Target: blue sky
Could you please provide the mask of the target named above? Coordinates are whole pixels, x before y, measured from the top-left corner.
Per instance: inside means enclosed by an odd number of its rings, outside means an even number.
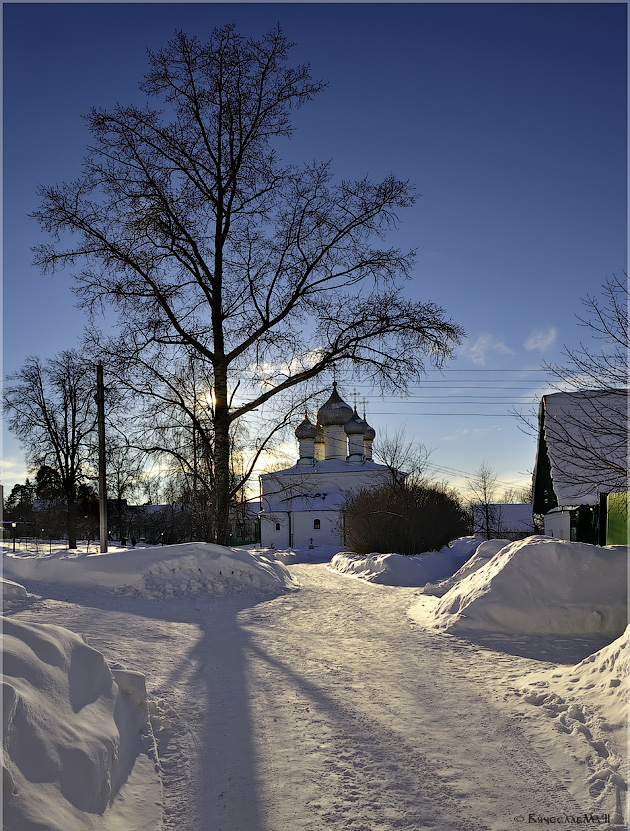
[[[586,294],[597,294],[603,279],[626,268],[627,245],[626,102],[626,6],[622,3],[356,4],[5,3],[3,7],[4,69],[4,373],[17,370],[29,354],[49,356],[74,345],[86,322],[74,305],[68,273],[44,278],[32,267],[30,248],[41,240],[39,228],[26,214],[37,207],[36,186],[76,178],[89,138],[81,117],[92,107],[142,99],[137,87],[146,68],[146,48],[160,49],[178,28],[203,37],[214,27],[233,21],[244,34],[258,36],[279,22],[294,47],[295,61],[310,63],[313,75],[330,82],[325,92],[295,115],[295,135],[281,152],[288,161],[330,160],[338,178],[382,177],[391,172],[415,182],[421,198],[405,213],[391,243],[418,249],[417,266],[407,289],[411,298],[438,302],[469,335],[445,373],[428,372],[427,382],[406,400],[381,399],[358,386],[358,397],[367,396],[367,416],[377,431],[404,425],[408,436],[432,448],[431,464],[455,482],[486,459],[505,483],[523,483],[534,463],[535,444],[510,413],[514,404],[524,408],[548,387],[540,363],[560,359],[562,344],[576,345],[585,335],[574,319]],[[4,434],[5,490],[26,476],[22,455],[12,435]],[[346,398],[352,401],[354,385],[341,386]]]

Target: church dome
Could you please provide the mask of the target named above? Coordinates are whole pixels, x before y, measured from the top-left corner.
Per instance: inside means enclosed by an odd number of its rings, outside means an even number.
[[[343,426],[353,417],[353,409],[341,399],[336,389],[336,382],[333,382],[333,391],[327,402],[320,407],[317,418],[319,424],[325,427],[330,426]]]
[[[369,441],[373,441],[376,435],[375,430],[366,422],[364,422],[366,428],[364,431],[364,438]]]
[[[347,435],[363,435],[368,426],[359,416],[355,407],[352,417],[344,424],[344,430]]]
[[[304,420],[295,430],[295,435],[298,440],[305,439],[315,439],[317,434],[317,427],[311,423],[306,414],[305,415]]]

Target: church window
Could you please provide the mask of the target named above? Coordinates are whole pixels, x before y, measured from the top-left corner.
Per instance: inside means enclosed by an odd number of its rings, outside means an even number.
[[[313,526],[314,530],[320,530],[321,528],[321,523],[320,519],[314,519]]]
[[[280,523],[276,523],[276,531],[278,531],[282,528],[281,527]]]

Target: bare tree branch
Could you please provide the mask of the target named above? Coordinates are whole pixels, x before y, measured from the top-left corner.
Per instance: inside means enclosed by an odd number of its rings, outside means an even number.
[[[406,301],[401,286],[412,274],[413,253],[376,245],[396,224],[399,211],[413,204],[416,195],[411,184],[390,174],[383,181],[333,182],[329,165],[287,166],[278,162],[277,141],[292,134],[291,111],[313,99],[325,84],[311,78],[309,67],[289,65],[290,46],[278,28],[258,40],[246,40],[230,25],[214,31],[206,43],[179,31],[163,50],[149,55],[150,67],[141,88],[150,102],[144,107],[117,105],[111,112],[94,108],[86,120],[94,138],[81,176],[74,182],[41,189],[42,205],[34,215],[54,241],[36,250],[36,262],[43,270],[77,266],[76,291],[81,305],[92,313],[112,304],[120,314],[122,336],[129,341],[140,334],[151,354],[143,366],[155,370],[155,389],[167,389],[171,377],[163,368],[186,351],[209,365],[214,403],[205,429],[212,445],[217,524],[216,540],[225,541],[230,495],[230,438],[238,422],[272,400],[334,368],[347,368],[384,387],[403,389],[423,372],[425,359],[441,366],[464,334],[435,304]],[[199,436],[203,430],[180,390],[169,390]],[[237,402],[233,392],[244,377]]]

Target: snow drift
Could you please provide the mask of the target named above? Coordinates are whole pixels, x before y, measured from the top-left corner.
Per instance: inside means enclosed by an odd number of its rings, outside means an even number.
[[[333,557],[330,564],[330,569],[339,573],[364,579],[370,582],[384,585],[405,587],[423,586],[431,581],[439,581],[453,574],[473,553],[482,540],[472,537],[464,537],[453,541],[440,550],[412,556],[404,556],[392,553],[383,554],[377,553],[365,557],[349,552],[340,552]]]
[[[3,608],[5,609],[10,608],[16,601],[19,602],[23,601],[27,596],[27,592],[24,586],[16,582],[2,578],[1,582],[2,584],[2,592]]]
[[[575,666],[534,673],[526,679],[529,684],[527,700],[535,704],[549,704],[564,703],[564,699],[579,699],[597,705],[608,724],[610,730],[626,729],[628,710],[628,677],[629,665],[628,654],[630,635],[630,624],[621,636],[610,644],[584,659]],[[531,687],[544,687],[552,688],[553,692],[532,691]]]
[[[263,555],[269,558],[280,562],[285,565],[306,564],[306,563],[315,564],[328,563],[331,559],[339,550],[339,546],[326,545],[324,546],[315,546],[312,548],[300,548],[296,549],[290,548],[284,549],[264,548],[260,548],[259,552]]]
[[[160,785],[154,762],[148,759],[154,748],[149,722],[145,679],[144,675],[123,670],[111,671],[101,653],[87,645],[81,637],[60,626],[22,623],[8,617],[4,622],[3,740],[4,828],[22,831],[65,831],[69,829],[100,828],[134,830],[126,817],[119,823],[109,817],[109,808],[141,757],[145,756],[145,764],[139,763],[136,770],[144,769],[142,790],[146,799],[145,819],[158,828],[162,818],[156,804],[160,803]]]
[[[577,758],[583,757],[589,795],[594,800],[599,799],[603,803],[608,793],[617,804],[617,812],[612,821],[621,825],[623,821],[620,797],[627,789],[628,737],[628,655],[630,632],[629,625],[623,634],[612,643],[587,657],[573,667],[560,667],[534,672],[521,679],[526,685],[521,692],[526,702],[537,707],[553,721],[554,728],[570,742]]]
[[[480,630],[504,633],[619,636],[626,626],[627,604],[627,546],[604,547],[535,536],[503,546],[487,563],[457,582],[436,604],[434,612],[434,626],[449,632]]]
[[[476,571],[488,562],[500,549],[509,544],[509,540],[505,539],[497,539],[485,540],[481,542],[477,539],[473,538],[477,544],[473,554],[453,575],[444,580],[441,580],[438,584],[428,583],[421,589],[421,593],[436,596],[442,596],[465,577]]]
[[[277,593],[297,587],[283,563],[254,551],[232,548],[206,543],[189,543],[178,545],[116,550],[103,554],[78,554],[66,551],[52,557],[4,556],[4,574],[24,582],[28,580],[109,590],[151,598],[163,598],[183,596],[239,594],[254,592]]]

